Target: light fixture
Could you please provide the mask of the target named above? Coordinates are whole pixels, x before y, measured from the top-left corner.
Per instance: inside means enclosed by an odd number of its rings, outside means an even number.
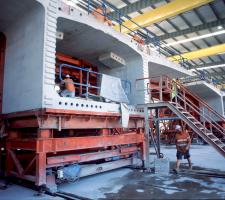
[[[221,30],[223,31],[218,31],[216,32],[203,35],[195,37],[182,40],[174,42],[169,43],[162,46],[171,46],[179,44],[183,44],[184,43],[193,41],[206,38],[222,34],[225,34],[225,30]]]
[[[223,29],[223,26],[219,25],[220,26],[217,26],[218,31],[219,30]]]
[[[197,68],[188,70],[191,71],[192,71],[192,72],[196,70],[200,70],[209,69],[223,67],[225,67],[225,64],[221,64],[219,65],[215,65],[204,67]]]

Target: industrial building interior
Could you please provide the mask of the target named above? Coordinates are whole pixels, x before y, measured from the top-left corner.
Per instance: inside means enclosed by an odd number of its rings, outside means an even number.
[[[0,156],[0,199],[6,200],[21,199],[147,199],[225,199],[225,193],[225,0],[22,0],[0,0]]]

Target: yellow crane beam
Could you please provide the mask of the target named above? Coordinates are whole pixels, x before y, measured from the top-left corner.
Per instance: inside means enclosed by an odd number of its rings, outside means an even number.
[[[184,12],[191,10],[195,8],[209,3],[210,2],[215,1],[213,0],[173,0],[172,2],[168,3],[157,8],[153,10],[148,11],[143,14],[139,15],[131,19],[136,23],[134,23],[129,20],[123,22],[124,28],[122,25],[121,28],[121,32],[126,33],[128,33],[132,31],[140,29],[139,25],[140,27],[146,27],[154,23],[160,22],[164,20],[172,17]],[[115,27],[114,25],[115,30],[120,30],[120,26],[116,25]],[[126,29],[127,26],[130,30]]]
[[[225,43],[223,44],[217,45],[210,47],[194,51],[186,53],[183,54],[170,57],[168,58],[172,61],[175,61],[180,59],[181,57],[181,55],[184,59],[191,60],[204,57],[214,55],[225,52]]]

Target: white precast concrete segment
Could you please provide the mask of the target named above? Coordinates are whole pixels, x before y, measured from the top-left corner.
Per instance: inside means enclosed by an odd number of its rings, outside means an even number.
[[[42,95],[43,50],[44,46],[44,24],[45,20],[44,11],[44,7],[36,1],[23,0],[23,3],[16,1],[10,0],[0,4],[0,30],[6,35],[7,41],[4,72],[3,105],[3,113],[21,110],[27,110],[41,107]]]
[[[224,108],[222,94],[220,90],[216,88],[212,85],[203,81],[195,81],[197,82],[187,83],[185,86],[192,92],[208,103],[212,108],[222,115],[224,115]]]
[[[6,59],[4,79],[3,112],[6,113],[29,110],[39,108],[56,108],[74,110],[80,109],[81,110],[118,112],[118,105],[113,105],[105,103],[76,98],[72,99],[59,96],[54,89],[55,83],[55,56],[56,50],[91,62],[99,67],[99,71],[131,82],[131,90],[128,98],[131,104],[135,105],[137,104],[148,103],[149,99],[147,92],[143,91],[136,91],[135,86],[136,79],[150,76],[153,74],[168,74],[177,76],[181,75],[184,76],[190,73],[178,65],[169,61],[163,56],[151,50],[147,53],[146,48],[139,45],[129,37],[118,32],[106,25],[96,20],[93,16],[64,4],[59,0],[24,0],[23,3],[15,0],[4,1],[0,9],[0,18],[1,22],[0,26],[0,30],[6,34],[7,40]],[[99,62],[97,58],[103,53],[113,52],[122,57],[126,61],[126,66],[110,69]],[[64,40],[56,40],[56,31],[62,31],[64,34]],[[146,86],[147,81],[142,81],[142,88]],[[131,107],[129,111],[136,112],[136,110]],[[91,107],[92,104],[98,104],[98,107]],[[82,104],[89,105],[82,108]]]

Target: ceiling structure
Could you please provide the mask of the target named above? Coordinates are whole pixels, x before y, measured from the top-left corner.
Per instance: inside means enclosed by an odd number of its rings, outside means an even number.
[[[118,10],[120,13],[121,19],[125,21],[124,24],[128,23],[128,27],[136,32],[143,37],[151,36],[150,42],[160,40],[161,49],[163,49],[163,54],[169,57],[173,57],[177,55],[183,55],[188,65],[189,69],[193,69],[204,70],[204,74],[221,84],[225,84],[225,0],[106,0],[107,4],[111,6],[111,11],[110,16],[114,18],[118,18]],[[88,4],[88,0],[66,0],[72,2],[81,8],[87,11]],[[179,6],[182,1],[187,8],[181,11],[177,10],[171,13],[168,9],[174,9]],[[153,20],[148,21],[148,18],[142,16],[149,16],[154,17],[161,12],[161,19]],[[103,1],[100,0],[90,0],[92,7],[95,7]],[[131,19],[137,23],[138,27],[132,27],[127,21],[127,19]],[[140,19],[143,20],[147,19],[147,23],[140,23]],[[193,56],[190,58],[185,58],[185,55],[191,55]],[[187,2],[194,4],[188,7]],[[195,52],[201,52],[197,57]],[[138,22],[142,25],[143,29],[140,28]],[[171,7],[173,3],[176,7]],[[139,22],[135,20],[139,18]],[[166,9],[162,10],[164,6]],[[156,12],[158,8],[159,13]],[[205,53],[210,51],[210,53]]]

